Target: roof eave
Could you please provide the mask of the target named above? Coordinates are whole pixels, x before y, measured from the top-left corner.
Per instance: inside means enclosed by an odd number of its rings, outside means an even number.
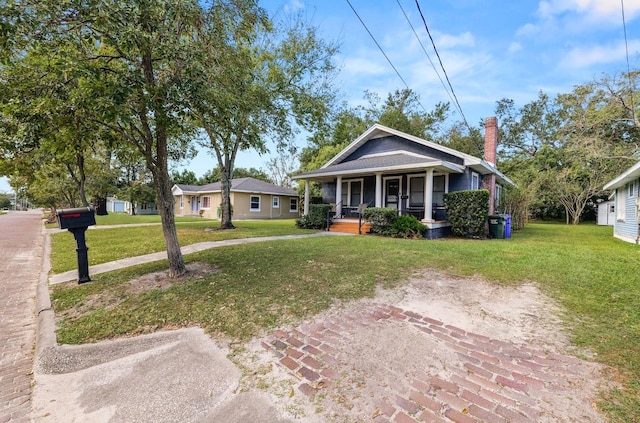
[[[640,177],[640,161],[633,166],[611,181],[603,186],[603,190],[611,190],[619,188],[624,186],[628,183]]]
[[[442,161],[431,161],[422,163],[393,166],[389,166],[366,168],[346,170],[331,170],[324,172],[318,172],[295,175],[291,179],[303,179],[324,178],[332,176],[358,175],[375,173],[380,172],[406,171],[409,170],[425,170],[429,168],[436,168],[439,170],[455,173],[464,173],[464,168],[458,165]]]

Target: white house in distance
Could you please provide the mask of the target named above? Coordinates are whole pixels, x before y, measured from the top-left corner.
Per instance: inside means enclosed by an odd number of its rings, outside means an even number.
[[[230,198],[232,209],[232,215],[234,219],[287,219],[299,217],[299,195],[295,190],[273,184],[253,178],[248,177],[231,180]],[[201,186],[178,184],[174,185],[172,189],[175,201],[174,208],[176,216],[200,216],[211,219],[220,219],[219,209],[221,204],[221,183],[217,182]]]
[[[154,215],[158,214],[155,202],[138,202],[135,206],[135,211],[133,211],[133,207],[131,202],[113,197],[107,197],[106,206],[107,213],[126,213],[130,215]]]
[[[639,195],[640,185],[640,162],[639,162],[608,183],[604,185],[603,190],[613,190],[614,208],[616,214],[614,225],[614,237],[630,243],[640,244],[640,199]]]

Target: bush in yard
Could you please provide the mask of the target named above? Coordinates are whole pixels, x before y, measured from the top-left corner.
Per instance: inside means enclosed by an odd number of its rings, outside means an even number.
[[[309,213],[296,220],[296,227],[303,229],[325,229],[327,225],[327,215],[331,210],[332,206],[328,204],[309,204]]]
[[[371,226],[371,233],[382,235],[392,235],[391,228],[394,222],[397,218],[397,210],[392,208],[369,207],[363,210],[362,216]]]
[[[366,208],[363,212],[363,217],[371,226],[371,233],[387,236],[402,238],[422,238],[422,232],[427,228],[413,216],[405,215],[398,217],[397,210],[392,208],[380,208],[372,207]]]
[[[426,230],[426,226],[421,223],[415,216],[409,215],[404,215],[397,217],[391,226],[391,230],[392,236],[400,238],[422,238],[422,233]]]
[[[465,237],[480,237],[484,238],[486,236],[485,227],[488,218],[489,194],[489,190],[468,190],[464,191],[457,191],[444,194],[444,200],[448,219],[451,224],[451,230],[454,235]]]

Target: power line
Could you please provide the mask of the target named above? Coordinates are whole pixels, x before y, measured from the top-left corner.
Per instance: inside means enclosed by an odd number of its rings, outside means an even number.
[[[420,39],[414,27],[408,17],[404,9],[399,0],[397,2],[404,15],[407,22],[411,28],[414,34],[416,39],[420,45],[422,49],[430,63],[434,71],[441,83],[445,91],[449,97],[452,103],[456,104],[455,103],[454,99],[449,91],[442,78],[437,70],[435,65]],[[458,110],[462,116],[462,112],[458,107]]]
[[[429,30],[425,19],[419,4],[418,0],[415,0],[417,7],[423,22],[428,35],[431,41],[432,45],[444,74],[453,96],[456,104],[462,116],[464,123],[470,131],[471,129],[463,112],[449,78],[437,49],[434,41]]]
[[[357,12],[351,3],[350,0],[346,0],[350,7],[361,23],[369,35],[397,75],[404,84],[407,89],[410,89],[408,85],[397,69],[393,64],[381,46],[377,41],[362,19]],[[419,100],[417,101],[425,112],[427,112],[425,108]]]

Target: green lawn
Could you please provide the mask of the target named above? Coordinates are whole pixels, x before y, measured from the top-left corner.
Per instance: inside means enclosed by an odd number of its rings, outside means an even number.
[[[564,318],[571,329],[573,343],[596,351],[598,360],[617,369],[616,377],[623,382],[624,388],[607,395],[600,404],[613,422],[640,421],[640,247],[612,238],[612,228],[589,225],[530,224],[523,231],[514,232],[511,240],[472,240],[452,239],[429,241],[390,239],[371,236],[313,238],[242,245],[200,252],[186,257],[188,262],[199,261],[215,267],[216,271],[202,278],[189,278],[168,288],[136,293],[127,288],[130,278],[167,267],[165,263],[156,263],[93,277],[93,283],[81,285],[67,284],[53,288],[52,297],[56,314],[63,319],[57,336],[60,343],[83,343],[111,337],[151,332],[160,328],[199,325],[212,335],[221,335],[242,341],[268,328],[299,320],[330,307],[335,301],[374,296],[376,285],[392,287],[402,283],[415,269],[432,268],[458,275],[478,275],[500,284],[517,284],[534,280],[543,291],[560,302],[566,310]],[[114,231],[114,235],[100,235],[110,250],[128,249],[133,232]],[[219,236],[217,232],[202,233],[205,225],[185,224],[181,240]],[[239,234],[266,234],[270,229],[255,222],[239,222]],[[68,234],[57,234],[54,244],[53,266],[71,244],[57,237],[73,238]],[[90,259],[96,253],[98,231],[87,232]],[[158,247],[138,245],[137,253]]]
[[[160,224],[161,220],[159,215],[137,215],[133,216],[126,213],[109,213],[108,215],[102,216],[96,215],[96,225],[98,226],[117,225],[132,224],[132,225],[154,223]],[[177,223],[188,222],[200,222],[207,221],[211,224],[215,224],[216,221],[205,219],[198,217],[176,217],[175,219]],[[58,223],[56,223],[46,225],[48,229],[58,228]]]
[[[85,232],[86,243],[89,249],[88,256],[90,265],[95,265],[133,256],[147,254],[166,250],[161,225],[156,226],[138,226],[104,229],[91,229]],[[219,227],[219,221],[205,220],[196,217],[194,221],[178,221],[177,228],[178,236],[181,246],[202,242],[254,237],[312,233],[317,231],[296,229],[294,220],[273,220],[239,221],[233,222],[237,229],[230,231],[215,230]],[[52,269],[53,273],[59,273],[77,268],[76,247],[73,235],[68,231],[52,234]],[[102,218],[110,216],[98,216],[96,220],[99,225]],[[138,223],[153,223],[150,218]],[[139,216],[147,218],[159,216]]]

